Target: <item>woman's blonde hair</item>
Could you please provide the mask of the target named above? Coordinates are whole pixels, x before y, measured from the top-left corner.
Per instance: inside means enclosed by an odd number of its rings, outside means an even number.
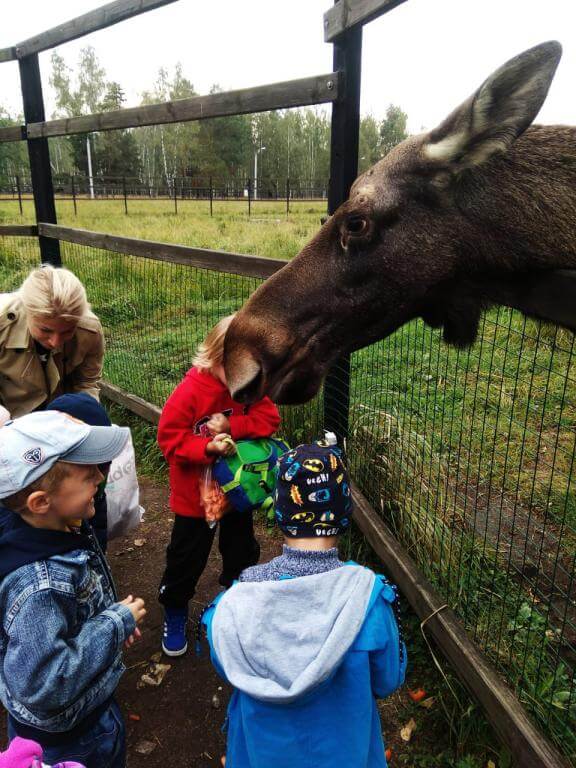
[[[232,314],[221,319],[212,329],[208,334],[203,342],[200,344],[196,353],[192,360],[192,364],[201,371],[209,371],[214,367],[222,364],[224,359],[224,341],[226,333],[235,314]]]
[[[20,286],[19,295],[25,310],[27,314],[34,317],[57,318],[68,321],[77,321],[89,313],[90,308],[84,287],[78,278],[69,270],[62,268],[55,268],[50,265],[45,265],[33,270]]]

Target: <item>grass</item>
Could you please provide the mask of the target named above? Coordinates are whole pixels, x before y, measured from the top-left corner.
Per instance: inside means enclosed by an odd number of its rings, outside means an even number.
[[[559,662],[561,657],[575,658],[573,618],[562,621],[562,599],[567,600],[576,534],[576,499],[573,483],[576,430],[576,358],[571,335],[528,322],[505,308],[487,314],[478,343],[469,351],[450,350],[442,344],[440,334],[414,321],[387,339],[352,355],[351,432],[349,449],[354,475],[396,534],[543,726],[568,754],[575,755],[576,697],[568,664]],[[81,277],[107,332],[106,377],[124,388],[160,406],[188,367],[191,352],[217,318],[236,310],[257,286],[259,281],[63,244],[63,261]],[[280,258],[293,257],[317,228],[324,205],[299,202],[287,218],[281,204],[258,203],[250,221],[243,203],[216,203],[212,219],[206,203],[183,202],[176,217],[170,202],[129,201],[129,217],[120,201],[80,202],[76,219],[70,203],[58,202],[59,223],[119,234]],[[15,289],[39,256],[32,240],[6,238],[0,245],[0,291]],[[313,437],[321,426],[321,397],[304,407],[284,410],[285,435],[294,443]],[[0,202],[0,221],[17,221],[17,204]],[[151,473],[158,471],[151,437],[142,439]],[[526,517],[534,527],[528,543],[513,537]],[[31,207],[27,204],[24,219],[31,222]]]

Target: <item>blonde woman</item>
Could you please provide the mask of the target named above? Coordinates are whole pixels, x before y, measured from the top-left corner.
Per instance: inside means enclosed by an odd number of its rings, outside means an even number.
[[[74,274],[66,269],[44,265],[31,272],[17,292],[0,295],[0,405],[14,418],[42,408],[57,395],[72,392],[84,392],[98,400],[104,350],[103,332],[98,318],[91,312],[84,286]]]

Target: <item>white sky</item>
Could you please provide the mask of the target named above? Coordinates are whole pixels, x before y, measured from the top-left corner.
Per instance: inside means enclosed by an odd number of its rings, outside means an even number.
[[[433,127],[484,80],[492,70],[521,50],[548,39],[558,39],[564,45],[564,55],[547,100],[539,116],[538,122],[576,124],[576,3],[572,0],[410,0],[364,28],[362,112],[382,118],[389,103],[399,104],[408,114],[411,133]],[[330,0],[211,0],[210,4],[193,0],[180,1],[60,47],[69,65],[76,63],[81,46],[93,45],[109,79],[118,80],[126,92],[128,107],[138,104],[140,92],[151,87],[160,66],[171,69],[179,60],[198,93],[206,93],[215,81],[226,90],[325,73],[332,70],[332,46],[323,42],[322,14],[331,6]],[[2,0],[0,47],[6,47],[103,4],[97,0]],[[17,63],[0,64],[0,103],[14,113],[21,110]],[[40,55],[48,117],[54,109],[48,86],[50,51]]]

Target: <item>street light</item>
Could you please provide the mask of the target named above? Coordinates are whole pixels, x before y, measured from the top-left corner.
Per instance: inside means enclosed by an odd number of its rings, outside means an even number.
[[[257,175],[258,167],[258,154],[266,149],[265,145],[260,147],[256,149],[254,159],[254,200],[256,200],[258,195],[258,173]]]

